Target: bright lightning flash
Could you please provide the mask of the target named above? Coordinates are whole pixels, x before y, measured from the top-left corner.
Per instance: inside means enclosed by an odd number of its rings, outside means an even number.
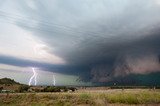
[[[55,87],[56,83],[55,76],[53,74],[53,84]]]
[[[34,84],[36,87],[37,83],[37,79],[36,81],[37,75],[37,74],[34,67],[33,69],[32,67],[33,74],[29,81],[28,85],[30,86],[33,79],[34,77]]]

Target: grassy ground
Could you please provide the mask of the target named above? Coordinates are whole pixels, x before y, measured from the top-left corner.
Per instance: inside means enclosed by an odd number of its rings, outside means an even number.
[[[135,89],[133,90],[95,90],[89,91],[85,90],[81,90],[74,93],[15,93],[7,95],[8,94],[0,94],[0,106],[104,106],[109,105],[113,106],[118,105],[122,106],[129,105],[151,105],[156,106],[160,105],[160,91],[156,90],[157,91],[145,90],[139,90]]]

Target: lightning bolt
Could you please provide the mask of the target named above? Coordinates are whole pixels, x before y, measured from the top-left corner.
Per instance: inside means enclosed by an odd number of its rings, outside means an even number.
[[[46,52],[40,49],[46,46],[43,44],[40,45],[36,45],[33,49],[33,51],[35,55],[40,55],[38,56],[44,57],[44,53]],[[30,86],[33,81],[32,81],[34,78],[34,84],[36,87],[37,83],[37,71],[36,73],[35,68],[32,68],[33,75],[30,77],[28,84]],[[56,84],[56,80],[54,74],[53,76],[53,83],[54,87]]]
[[[37,74],[34,67],[33,69],[32,67],[32,70],[33,74],[29,80],[28,85],[30,86],[33,79],[34,77],[34,84],[36,87],[37,83]],[[35,54],[38,54],[38,45],[36,45],[33,49]]]
[[[34,77],[34,84],[36,87],[37,83],[37,79],[36,81],[37,75],[37,74],[34,67],[33,69],[32,67],[33,74],[30,79],[28,85],[30,86],[33,79]]]
[[[56,83],[55,76],[53,74],[53,84],[55,87]]]

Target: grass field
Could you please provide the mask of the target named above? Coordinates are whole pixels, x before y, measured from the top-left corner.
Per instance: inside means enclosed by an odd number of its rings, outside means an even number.
[[[117,106],[136,105],[145,105],[150,106],[148,105],[156,106],[160,106],[160,92],[159,90],[139,89],[126,89],[124,90],[118,89],[116,90],[79,90],[73,93],[28,93],[15,93],[5,94],[1,93],[0,96],[0,106],[107,106],[109,105],[114,106],[119,105]]]

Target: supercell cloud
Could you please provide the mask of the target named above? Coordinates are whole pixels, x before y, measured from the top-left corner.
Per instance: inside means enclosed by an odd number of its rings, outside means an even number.
[[[0,9],[0,18],[3,23],[0,27],[4,29],[0,34],[0,44],[5,46],[0,48],[0,63],[21,67],[31,67],[34,65],[42,70],[46,71],[59,73],[67,75],[79,76],[78,81],[90,82],[97,84],[109,84],[116,81],[121,84],[136,84],[142,78],[150,79],[150,75],[156,73],[159,75],[160,69],[160,17],[160,2],[157,0],[136,0],[132,1],[128,0],[76,0],[52,0],[54,1],[47,0],[43,1],[43,0],[36,1],[32,0],[29,1],[17,0],[13,2],[11,1],[2,2]],[[20,43],[16,43],[18,39]],[[16,49],[11,50],[12,47]]]

